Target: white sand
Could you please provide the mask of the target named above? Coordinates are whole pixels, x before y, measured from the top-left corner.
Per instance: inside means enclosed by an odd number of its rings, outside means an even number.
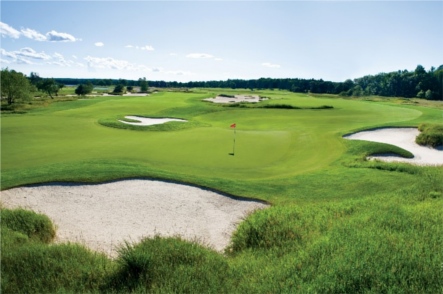
[[[247,102],[256,103],[260,101],[260,97],[257,95],[235,95],[235,97],[228,97],[218,96],[214,98],[211,98],[203,99],[203,101],[207,101],[215,103],[232,103]]]
[[[125,118],[140,121],[138,122],[129,122],[121,120],[118,120],[121,122],[127,124],[143,126],[161,124],[172,121],[187,122],[186,120],[170,118],[150,118],[134,116],[125,116]]]
[[[443,165],[443,152],[442,148],[434,149],[434,148],[418,145],[415,141],[416,136],[420,133],[418,129],[414,128],[382,128],[373,130],[360,132],[345,136],[343,137],[346,139],[371,141],[376,142],[391,144],[407,150],[413,154],[414,158],[410,159],[392,155],[371,156],[367,159],[377,159],[389,162],[404,162],[419,165]]]
[[[79,242],[94,250],[104,252],[112,257],[116,257],[116,248],[125,241],[137,242],[144,237],[151,237],[157,234],[164,236],[172,236],[179,235],[189,240],[198,240],[217,250],[221,250],[227,246],[231,236],[237,225],[246,215],[254,210],[267,207],[267,205],[254,201],[238,200],[205,190],[189,186],[158,181],[142,180],[127,180],[93,185],[49,184],[15,188],[1,192],[1,201],[6,208],[14,208],[21,207],[45,214],[54,222],[57,227],[56,242]]]

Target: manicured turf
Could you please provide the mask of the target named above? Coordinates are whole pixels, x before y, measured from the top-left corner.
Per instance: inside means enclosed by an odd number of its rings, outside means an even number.
[[[186,174],[199,178],[212,177],[230,180],[254,180],[272,177],[289,176],[321,169],[338,159],[345,149],[341,134],[360,128],[399,123],[419,117],[421,113],[417,110],[388,106],[367,102],[312,98],[305,95],[274,92],[265,94],[276,98],[265,102],[269,104],[283,102],[290,105],[307,106],[333,105],[334,109],[314,110],[282,109],[241,109],[225,107],[199,101],[213,95],[204,93],[166,93],[155,94],[149,97],[103,97],[86,100],[55,103],[46,108],[41,108],[24,115],[3,115],[2,120],[2,188],[16,185],[15,174],[32,170],[34,174],[49,164],[60,168],[90,161],[101,162],[120,160],[128,164],[171,173]],[[137,114],[146,115],[183,118],[195,123],[195,127],[176,131],[141,132],[107,127],[100,124],[98,120]],[[228,127],[235,122],[237,126],[235,156],[230,156],[233,146],[233,130]],[[59,180],[60,174],[48,175],[47,181]],[[107,173],[99,168],[96,173]]]

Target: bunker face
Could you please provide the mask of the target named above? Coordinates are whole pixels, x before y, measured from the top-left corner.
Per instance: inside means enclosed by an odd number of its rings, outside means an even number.
[[[167,122],[174,121],[183,122],[187,122],[186,120],[170,118],[150,118],[134,116],[125,116],[126,119],[136,120],[139,122],[129,122],[121,120],[118,120],[121,122],[127,124],[143,126],[162,124],[163,124]]]
[[[397,156],[382,156],[384,155],[368,157],[370,159],[377,159],[389,162],[404,162],[419,165],[443,165],[443,150],[434,149],[429,147],[422,146],[415,143],[415,137],[419,134],[419,130],[415,128],[384,128],[374,130],[358,132],[344,137],[345,139],[370,141],[391,144],[407,150],[413,154],[415,157],[410,159]]]
[[[199,240],[217,250],[221,250],[228,245],[231,235],[240,221],[249,213],[256,209],[265,208],[267,205],[254,201],[237,200],[212,192],[189,186],[156,181],[140,180],[127,180],[123,181],[94,185],[80,185],[54,184],[15,188],[1,192],[2,204],[8,208],[14,208],[21,207],[45,214],[50,217],[57,227],[57,233],[56,242],[79,242],[94,250],[103,252],[112,257],[116,257],[116,248],[125,241],[135,242],[139,241],[144,237],[151,237],[157,234],[163,236],[172,236],[179,235],[188,240]]]

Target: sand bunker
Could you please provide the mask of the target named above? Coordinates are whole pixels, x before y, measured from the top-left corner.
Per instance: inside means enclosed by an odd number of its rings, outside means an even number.
[[[216,96],[218,97],[212,98],[203,99],[203,101],[207,101],[215,103],[232,103],[247,102],[256,103],[265,99],[261,99],[258,95],[234,95],[234,97]]]
[[[125,118],[133,120],[137,120],[139,122],[129,122],[121,120],[118,120],[121,122],[127,124],[143,126],[154,125],[161,124],[172,121],[184,122],[188,122],[186,120],[170,118],[150,118],[134,116],[125,116]]]
[[[71,184],[49,184],[15,188],[1,192],[2,204],[8,208],[14,208],[21,207],[45,214],[50,217],[57,227],[57,233],[56,242],[64,242],[68,241],[81,243],[94,250],[103,252],[112,257],[116,257],[116,248],[125,241],[136,242],[143,238],[156,235],[169,236],[179,235],[188,240],[199,240],[217,250],[221,250],[227,246],[231,236],[237,225],[246,215],[254,210],[268,207],[265,204],[255,201],[233,199],[213,192],[189,186],[149,180],[126,180],[122,181],[93,185]]]
[[[373,130],[360,132],[345,136],[343,137],[346,139],[359,140],[363,140],[384,143],[395,145],[411,152],[415,157],[410,159],[392,155],[381,155],[368,157],[368,159],[377,159],[389,162],[404,162],[419,165],[443,165],[443,152],[442,148],[436,149],[419,145],[415,143],[415,139],[419,132],[418,128],[382,128]]]

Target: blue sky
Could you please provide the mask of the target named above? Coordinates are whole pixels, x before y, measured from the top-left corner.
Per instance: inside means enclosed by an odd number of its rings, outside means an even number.
[[[29,75],[33,71],[43,77],[110,78],[161,80],[171,81],[224,80],[231,78],[253,79],[262,77],[281,78],[312,78],[337,81],[402,69],[413,70],[419,63],[427,69],[443,64],[443,1],[430,2],[418,1],[370,2],[300,1],[296,2],[262,1],[229,2],[183,1],[176,2],[158,1],[79,1],[75,2],[59,1],[1,1],[1,68],[8,67]]]

